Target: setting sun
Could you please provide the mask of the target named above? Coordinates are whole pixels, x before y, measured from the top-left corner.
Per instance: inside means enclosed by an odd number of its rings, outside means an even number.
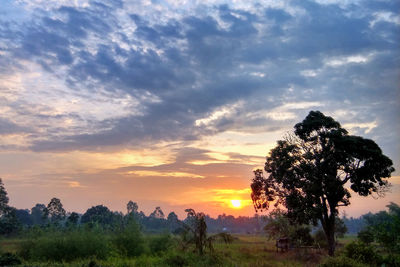
[[[242,207],[241,200],[231,200],[231,203],[234,208],[241,208]]]

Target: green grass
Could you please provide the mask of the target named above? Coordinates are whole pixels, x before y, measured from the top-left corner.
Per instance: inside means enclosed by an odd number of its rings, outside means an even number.
[[[143,246],[139,252],[135,251],[131,254],[124,251],[125,243],[129,246],[131,241],[122,240],[118,246],[114,245],[115,236],[99,233],[93,233],[86,236],[78,233],[65,235],[53,233],[33,239],[39,240],[36,244],[30,244],[31,249],[28,255],[23,257],[23,266],[35,266],[39,267],[46,266],[111,266],[116,267],[131,266],[223,266],[317,266],[326,255],[326,253],[307,252],[299,250],[292,250],[286,253],[276,252],[274,241],[269,241],[265,237],[256,235],[234,235],[235,239],[232,243],[226,244],[222,241],[214,242],[214,252],[207,251],[205,255],[201,256],[194,253],[194,247],[181,251],[179,244],[179,237],[165,235],[144,235],[139,239]],[[24,244],[29,244],[32,239],[2,239],[0,243],[1,250],[23,255]],[[66,249],[70,254],[67,258],[59,251]]]

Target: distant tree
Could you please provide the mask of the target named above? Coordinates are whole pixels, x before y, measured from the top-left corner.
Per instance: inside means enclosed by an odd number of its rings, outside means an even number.
[[[167,217],[167,220],[171,222],[174,222],[179,221],[178,217],[175,212],[170,212]]]
[[[42,225],[46,222],[45,215],[46,206],[43,204],[36,204],[31,210],[31,217],[34,225]]]
[[[101,205],[97,205],[90,208],[82,215],[81,219],[81,223],[97,223],[104,226],[107,225],[111,225],[113,222],[113,216],[114,214],[105,206]]]
[[[22,225],[26,226],[30,226],[34,223],[33,222],[32,218],[29,212],[29,210],[19,209],[17,209],[15,210],[16,216]]]
[[[7,195],[7,193],[4,186],[2,179],[0,177],[0,217],[5,213],[8,207],[8,203],[9,199]]]
[[[80,217],[78,213],[74,212],[73,212],[68,216],[67,221],[67,225],[70,226],[76,226],[78,224],[79,218]]]
[[[16,209],[12,207],[7,207],[4,212],[2,216],[0,218],[0,235],[8,235],[16,233],[19,231],[22,225],[18,218],[16,214]]]
[[[44,211],[44,213],[45,217],[49,218],[51,222],[57,224],[61,222],[65,219],[66,215],[66,211],[65,211],[61,202],[60,199],[56,198],[52,198]]]
[[[127,214],[133,214],[131,213],[135,214],[138,213],[138,205],[137,203],[130,200],[127,204]]]
[[[150,215],[151,218],[164,219],[165,217],[163,212],[160,207],[156,207],[155,209]]]
[[[400,254],[400,206],[395,203],[391,202],[388,206],[388,211],[382,211],[375,214],[369,214],[364,216],[366,223],[365,233],[361,234],[361,239],[367,239],[373,237],[373,241],[374,240],[379,243],[390,253],[396,254]]]
[[[283,205],[287,208],[289,218],[294,222],[305,224],[312,223],[316,225],[318,220],[320,221],[329,244],[329,255],[334,255],[335,249],[335,219],[338,213],[339,206],[349,206],[351,196],[346,185],[348,184],[352,190],[362,196],[367,196],[373,193],[382,195],[389,185],[385,178],[389,178],[394,170],[392,161],[384,155],[379,147],[374,141],[357,136],[350,135],[338,122],[318,111],[311,111],[301,123],[296,124],[294,134],[289,135],[283,140],[278,141],[277,145],[266,158],[265,170],[269,176],[265,177],[262,170],[256,170],[251,184],[253,204],[256,210],[268,209],[271,202],[276,206]]]
[[[175,232],[179,227],[180,229],[181,225],[177,215],[176,216],[175,212],[170,212],[167,217],[167,220],[170,231]]]

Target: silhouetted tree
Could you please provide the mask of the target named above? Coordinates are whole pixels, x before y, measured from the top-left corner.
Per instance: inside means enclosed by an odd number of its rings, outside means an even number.
[[[66,211],[65,211],[61,202],[60,199],[56,198],[52,198],[51,200],[44,211],[44,213],[45,217],[49,218],[51,222],[57,224],[64,220],[66,216]]]
[[[188,229],[192,233],[193,237],[188,239],[187,241],[195,243],[196,249],[201,256],[204,252],[205,247],[208,245],[207,240],[207,225],[205,221],[205,214],[201,212],[196,213],[193,209],[186,209],[185,212],[187,212],[187,217],[186,221],[189,225]]]
[[[21,224],[16,214],[16,209],[12,207],[6,207],[6,208],[3,214],[0,218],[0,235],[9,235],[18,232],[21,227]]]
[[[104,226],[107,225],[111,225],[113,222],[113,213],[105,206],[101,205],[97,205],[90,208],[82,215],[81,219],[81,223],[97,223]]]
[[[163,212],[160,207],[156,207],[154,211],[150,214],[150,217],[160,219],[164,219],[164,217],[165,217]]]
[[[74,212],[73,212],[68,216],[67,221],[67,225],[70,226],[76,226],[78,224],[79,218],[80,217],[78,213]]]
[[[348,135],[347,131],[337,122],[333,118],[326,116],[318,111],[311,111],[307,117],[300,123],[296,124],[294,134],[288,136],[283,140],[278,141],[277,145],[266,158],[265,170],[269,176],[264,177],[262,170],[256,170],[251,186],[253,203],[256,210],[268,209],[271,202],[277,206],[281,204],[287,208],[289,218],[293,221],[299,223],[307,223],[320,221],[329,244],[329,255],[333,255],[335,250],[335,219],[338,213],[338,207],[350,205],[350,193],[345,185],[349,184],[352,190],[362,196],[367,196],[373,193],[380,195],[385,192],[388,182],[383,178],[389,178],[394,170],[392,161],[384,155],[379,147],[374,141],[357,136]]]
[[[138,211],[138,205],[137,203],[130,200],[127,204],[127,214],[133,214],[131,213],[136,214]]]
[[[26,226],[30,226],[34,223],[33,222],[32,218],[29,212],[29,210],[19,209],[17,209],[15,210],[16,216],[22,225]]]
[[[0,217],[5,213],[8,207],[8,203],[9,199],[7,195],[7,193],[4,186],[2,179],[0,177]]]
[[[45,217],[45,212],[46,206],[43,204],[36,204],[31,210],[31,219],[32,217],[33,224],[39,225],[43,225],[46,221]]]

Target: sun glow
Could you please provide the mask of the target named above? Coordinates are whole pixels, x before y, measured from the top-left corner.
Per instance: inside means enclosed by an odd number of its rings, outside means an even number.
[[[234,208],[241,208],[242,206],[241,200],[231,200],[231,203]]]

